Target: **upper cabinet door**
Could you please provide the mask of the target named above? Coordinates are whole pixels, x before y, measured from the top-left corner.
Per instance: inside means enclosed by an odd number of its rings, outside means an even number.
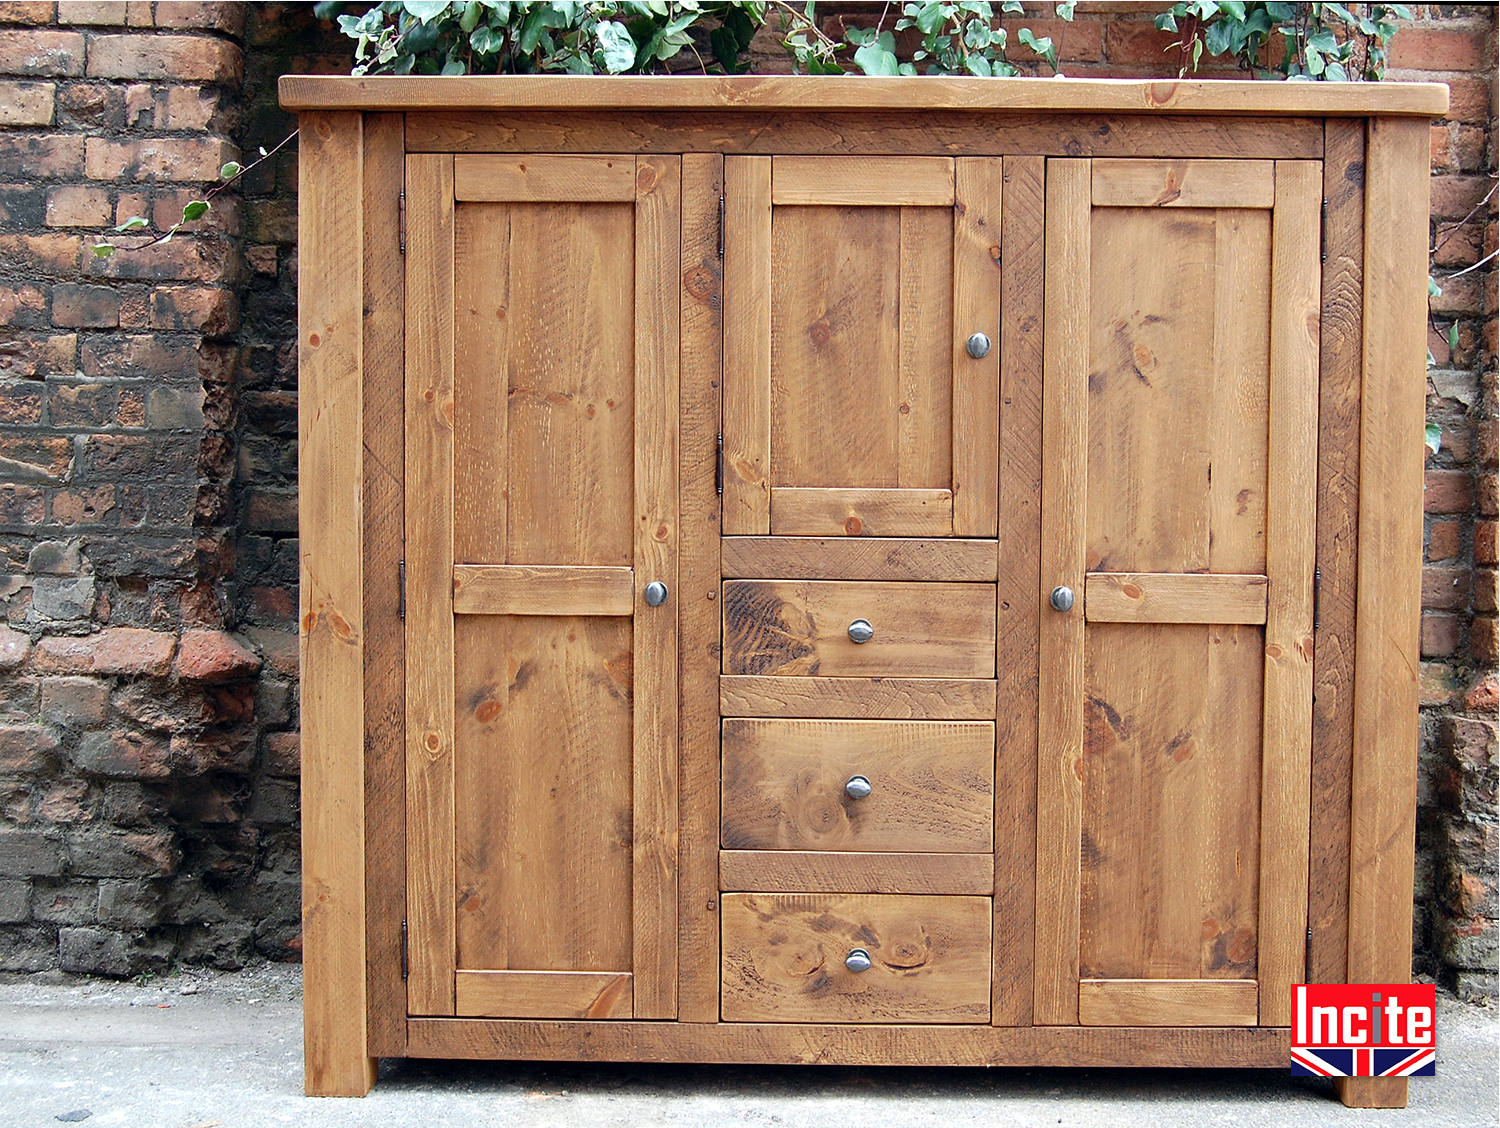
[[[996,532],[998,414],[1001,162],[998,158],[749,156],[726,158],[724,402],[724,533],[746,534],[994,537]]]
[[[1320,165],[1314,162],[1053,160],[1047,166],[1037,897],[1036,1021],[1106,1025],[1287,1025],[1290,985],[1303,977],[1307,886],[1318,367]]]
[[[409,1009],[412,1014],[560,1018],[675,1018],[676,948],[677,480],[680,158],[673,156],[413,155],[407,161],[406,573]]]

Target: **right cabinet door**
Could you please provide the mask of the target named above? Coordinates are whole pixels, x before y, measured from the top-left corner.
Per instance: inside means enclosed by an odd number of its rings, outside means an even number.
[[[1043,1024],[1212,1026],[1288,1024],[1289,985],[1302,979],[1305,955],[1313,621],[1321,165],[1303,161],[1051,160],[1047,172],[1039,737],[1036,1021]]]

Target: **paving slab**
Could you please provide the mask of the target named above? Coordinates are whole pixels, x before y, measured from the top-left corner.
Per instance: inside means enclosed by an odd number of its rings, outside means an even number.
[[[82,1122],[90,1128],[264,1128],[275,1125],[344,1126],[600,1126],[886,1128],[1193,1126],[1488,1126],[1500,1123],[1500,1018],[1495,1009],[1470,1006],[1440,995],[1437,1078],[1412,1080],[1409,1110],[1349,1110],[1336,1103],[1330,1082],[1263,1070],[985,1069],[611,1065],[385,1061],[375,1091],[364,1099],[313,1099],[302,1096],[299,968],[269,965],[236,973],[188,971],[145,983],[123,983],[50,975],[0,981],[0,1127],[39,1128]]]

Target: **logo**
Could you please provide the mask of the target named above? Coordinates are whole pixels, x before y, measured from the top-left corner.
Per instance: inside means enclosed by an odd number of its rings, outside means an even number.
[[[1326,1077],[1435,1076],[1435,986],[1419,984],[1298,984],[1291,987],[1292,1025],[1290,1073]]]

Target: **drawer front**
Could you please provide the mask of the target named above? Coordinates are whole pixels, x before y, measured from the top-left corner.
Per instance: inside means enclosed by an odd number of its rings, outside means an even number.
[[[995,676],[996,588],[989,584],[819,581],[811,580],[733,580],[724,582],[723,604],[724,624],[723,673],[732,675],[891,676],[914,678],[990,678]],[[865,642],[855,642],[849,629],[860,619],[874,632]]]
[[[990,1015],[991,898],[971,896],[794,894],[741,893],[721,896],[723,938],[722,1017],[725,1022],[852,1023],[987,1023]],[[857,948],[868,955],[870,967],[853,971],[846,962]]]
[[[726,719],[722,725],[722,844],[726,849],[981,853],[992,850],[993,812],[994,724],[987,722]]]

